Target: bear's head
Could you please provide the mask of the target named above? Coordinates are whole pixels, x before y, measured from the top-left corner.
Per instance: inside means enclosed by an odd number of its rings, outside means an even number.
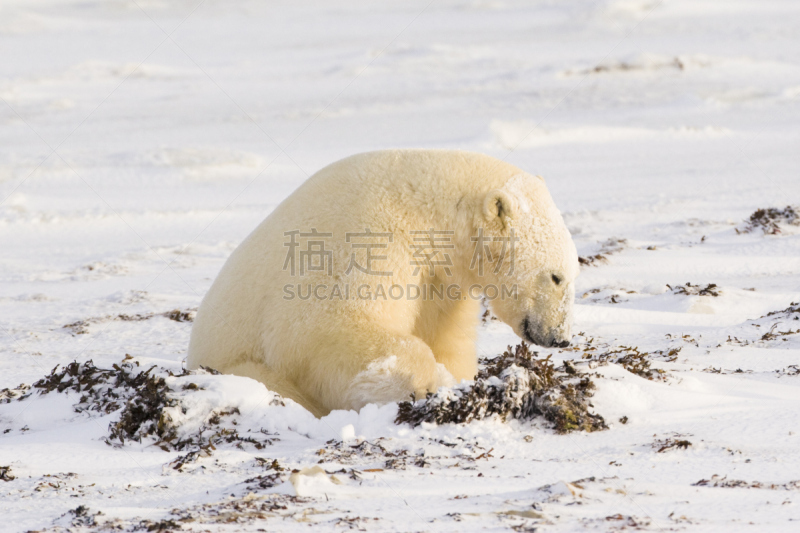
[[[575,291],[574,283],[579,271],[578,255],[570,234],[548,191],[543,179],[526,174],[521,174],[512,178],[502,187],[485,193],[475,218],[475,248],[471,270],[480,269],[479,260],[484,262],[480,277],[484,286],[492,284],[499,289],[486,296],[498,295],[490,301],[490,306],[499,319],[511,326],[520,337],[536,345],[566,347],[570,342],[573,304]]]

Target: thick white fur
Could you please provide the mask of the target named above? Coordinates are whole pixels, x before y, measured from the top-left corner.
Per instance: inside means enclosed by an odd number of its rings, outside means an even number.
[[[477,365],[474,342],[479,310],[477,300],[383,299],[317,300],[285,299],[284,285],[350,284],[352,292],[365,283],[374,295],[377,285],[459,284],[464,294],[472,284],[518,285],[518,298],[496,299],[490,304],[498,317],[529,341],[547,345],[569,341],[574,280],[578,272],[577,253],[543,180],[504,162],[482,154],[441,150],[394,150],[359,154],[337,162],[316,173],[280,204],[231,255],[202,302],[191,333],[188,367],[208,366],[223,372],[256,378],[272,390],[297,401],[319,417],[335,409],[359,409],[367,403],[403,400],[476,375]],[[288,239],[283,232],[313,229],[334,234],[325,240],[325,248],[333,252],[333,276],[317,271],[307,272],[302,278],[284,270]],[[439,265],[433,278],[426,267],[415,273],[411,232],[431,229],[452,230],[451,277]],[[345,240],[346,232],[363,232],[366,227],[373,232],[392,232],[394,242],[372,254],[389,256],[372,266],[394,272],[389,279],[354,270],[345,275],[353,248]],[[469,268],[479,227],[489,236],[508,237],[513,227],[516,236],[514,273],[503,267],[497,275],[488,261],[482,277]],[[492,243],[494,260],[499,257],[502,243]]]

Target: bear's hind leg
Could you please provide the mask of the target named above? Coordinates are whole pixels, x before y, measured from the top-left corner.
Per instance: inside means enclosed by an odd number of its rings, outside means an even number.
[[[281,395],[282,397],[294,400],[313,414],[318,418],[326,415],[330,412],[324,408],[305,394],[293,383],[288,379],[270,371],[264,364],[251,361],[247,361],[235,365],[225,370],[225,372],[235,375],[252,378],[264,384],[266,388]]]

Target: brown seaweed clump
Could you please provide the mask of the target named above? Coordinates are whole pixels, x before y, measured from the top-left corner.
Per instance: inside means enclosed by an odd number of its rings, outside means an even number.
[[[765,235],[776,235],[781,233],[781,224],[790,225],[800,225],[800,209],[790,206],[788,206],[783,209],[773,208],[761,208],[752,213],[746,223],[745,227],[741,231],[737,229],[737,233],[749,233],[758,229],[762,230]]]
[[[16,478],[12,473],[11,466],[0,466],[0,480],[7,482],[12,481]]]
[[[235,427],[228,427],[222,419],[233,419],[241,414],[238,408],[216,409],[210,412],[196,432],[185,433],[172,415],[185,410],[181,400],[188,392],[203,389],[194,383],[186,383],[179,389],[172,388],[166,378],[218,372],[205,368],[195,371],[182,371],[179,375],[153,366],[145,370],[128,355],[125,360],[108,368],[96,367],[91,360],[80,363],[75,361],[64,366],[61,371],[57,365],[51,373],[33,384],[32,388],[41,394],[74,392],[82,395],[73,408],[75,412],[110,414],[119,411],[119,420],[109,423],[109,434],[105,440],[107,444],[121,445],[128,441],[140,442],[144,439],[154,439],[156,445],[165,450],[191,450],[180,465],[192,462],[201,454],[208,455],[219,444],[230,444],[241,449],[247,444],[261,450],[278,439],[263,430],[256,437],[240,435]],[[0,401],[25,400],[31,395],[26,385],[0,391]]]
[[[80,400],[72,407],[78,414],[85,411],[109,414],[121,410],[120,420],[109,425],[109,437],[122,443],[127,439],[138,441],[144,436],[156,436],[160,442],[174,439],[174,430],[164,416],[164,408],[175,407],[178,403],[164,377],[153,374],[154,366],[142,370],[138,362],[128,359],[109,368],[99,368],[90,360],[81,363],[74,361],[64,366],[61,371],[57,365],[52,372],[32,385],[40,394],[72,392],[81,394]]]
[[[800,480],[791,481],[782,484],[774,483],[766,483],[757,481],[749,482],[742,480],[728,480],[727,476],[721,477],[715,474],[709,479],[702,479],[691,485],[694,486],[716,487],[727,488],[742,488],[757,489],[780,490],[796,490],[800,489]]]
[[[615,254],[623,250],[627,245],[627,239],[621,238],[614,238],[612,237],[601,243],[601,246],[599,252],[593,255],[579,257],[579,264],[584,267],[592,266],[596,266],[602,263],[607,263],[609,255]]]
[[[771,312],[767,313],[767,317],[771,316],[780,315],[779,318],[792,318],[796,320],[800,319],[800,302],[791,302],[789,307],[785,309]]]
[[[161,313],[152,313],[128,315],[129,314],[119,314],[115,316],[108,316],[83,319],[63,326],[66,329],[70,331],[73,336],[91,333],[89,329],[91,325],[110,321],[137,322],[149,320],[155,317],[165,317],[173,321],[180,322],[193,322],[196,313],[196,309],[180,310],[179,308]]]
[[[53,368],[52,372],[32,385],[41,394],[70,392],[81,393],[81,398],[74,408],[75,412],[93,411],[108,414],[118,410],[124,406],[137,390],[151,388],[153,383],[159,380],[163,383],[163,378],[154,378],[150,375],[155,366],[143,371],[139,367],[139,362],[124,362],[112,365],[110,369],[97,368],[91,359],[82,363],[75,361],[66,365],[59,371],[59,365]]]
[[[439,424],[454,423],[465,423],[497,415],[503,420],[512,419],[527,420],[543,416],[559,434],[577,430],[594,431],[608,428],[602,416],[589,412],[594,384],[588,377],[578,375],[572,366],[572,372],[558,372],[549,358],[538,358],[536,353],[530,351],[527,344],[523,343],[513,348],[509,347],[503,354],[493,359],[482,359],[482,367],[474,382],[428,394],[423,400],[401,402],[395,422],[417,426],[424,422]]]
[[[718,297],[721,293],[721,289],[714,283],[708,284],[704,287],[701,285],[693,285],[688,282],[684,285],[672,286],[668,284],[666,285],[674,294],[690,296],[705,296]]]
[[[24,383],[14,388],[3,388],[0,392],[0,404],[10,403],[13,401],[17,401],[27,399],[31,394],[30,389],[30,385]]]

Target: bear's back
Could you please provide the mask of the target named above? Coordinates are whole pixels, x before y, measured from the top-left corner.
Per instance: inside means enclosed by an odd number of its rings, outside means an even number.
[[[346,242],[347,236],[368,231],[393,235],[395,251],[404,245],[397,241],[410,231],[447,226],[464,198],[479,197],[522,171],[512,165],[483,154],[451,150],[425,150],[403,149],[356,154],[331,164],[317,172],[284,200],[232,253],[204,298],[193,327],[189,352],[189,367],[210,366],[222,371],[235,362],[255,357],[272,361],[279,360],[267,352],[303,345],[304,328],[297,326],[297,320],[328,320],[331,302],[311,302],[284,298],[286,285],[332,283],[326,270],[301,272],[302,256],[297,252],[306,250],[310,241],[322,242],[322,250],[331,254],[327,259],[340,267],[332,270],[333,278],[338,279],[350,261],[351,246],[359,237]],[[347,307],[347,313],[358,312],[358,303],[342,302]],[[324,322],[316,327],[326,329]]]

